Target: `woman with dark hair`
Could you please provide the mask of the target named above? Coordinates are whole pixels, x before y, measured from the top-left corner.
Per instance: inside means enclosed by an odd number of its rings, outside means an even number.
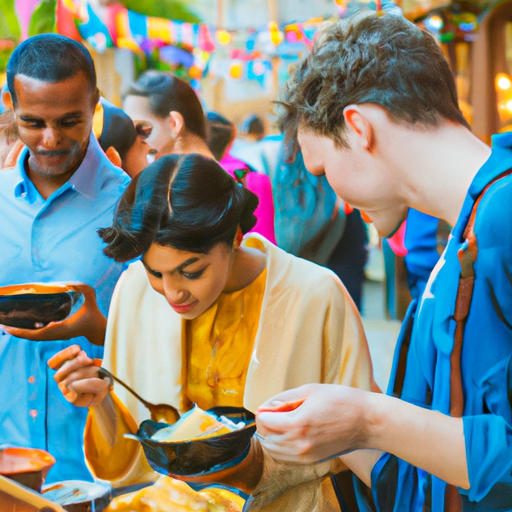
[[[113,164],[119,166],[132,178],[148,165],[148,156],[153,149],[147,144],[146,140],[151,131],[151,124],[139,121],[135,122],[121,109],[101,97],[96,107],[93,122],[93,132],[102,148]]]
[[[373,384],[370,359],[358,312],[338,278],[326,269],[286,253],[257,234],[246,234],[255,224],[256,196],[236,183],[215,161],[196,154],[164,156],[146,168],[132,182],[120,201],[112,227],[100,230],[100,234],[107,243],[105,253],[117,261],[142,260],[131,264],[118,283],[109,315],[103,365],[153,403],[167,403],[185,412],[195,403],[203,409],[219,406],[244,407],[252,411],[277,392],[310,382],[338,383],[369,389]],[[97,477],[115,481],[117,485],[142,478],[139,445],[121,437],[150,415],[124,388],[116,388],[117,396],[110,392],[109,382],[100,379],[93,361],[75,345],[59,354],[52,364],[57,367],[66,361],[55,376],[65,397],[77,406],[91,406],[86,437],[86,454]],[[332,485],[315,474],[307,491],[321,510],[332,497]],[[295,493],[290,510],[299,511]]]

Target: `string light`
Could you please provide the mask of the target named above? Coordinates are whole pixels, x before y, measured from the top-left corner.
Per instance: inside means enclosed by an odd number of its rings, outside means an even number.
[[[503,73],[499,73],[496,77],[495,81],[497,89],[504,91],[508,90],[510,89],[512,85],[512,81],[511,80],[507,75]]]

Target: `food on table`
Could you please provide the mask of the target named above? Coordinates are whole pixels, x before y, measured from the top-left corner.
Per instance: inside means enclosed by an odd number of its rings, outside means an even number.
[[[113,500],[105,512],[241,512],[245,501],[239,496],[224,489],[213,487],[199,492],[195,491],[185,483],[162,475],[154,485],[133,493],[121,496]]]

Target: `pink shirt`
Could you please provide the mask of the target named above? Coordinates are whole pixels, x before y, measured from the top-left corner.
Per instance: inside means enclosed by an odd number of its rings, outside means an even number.
[[[261,235],[274,244],[276,244],[274,225],[274,207],[271,182],[269,177],[262,173],[251,171],[246,163],[228,154],[226,154],[219,163],[234,179],[236,170],[249,170],[244,179],[246,188],[255,194],[259,200],[259,204],[255,212],[257,222],[255,226],[251,231]]]

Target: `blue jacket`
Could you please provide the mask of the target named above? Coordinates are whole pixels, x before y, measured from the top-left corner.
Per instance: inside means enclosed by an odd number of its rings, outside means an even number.
[[[512,174],[491,185],[481,200],[476,217],[475,232],[478,244],[478,256],[474,265],[475,281],[471,307],[465,328],[461,364],[465,405],[463,419],[470,490],[460,490],[465,511],[486,512],[512,510],[512,203]],[[476,175],[470,187],[459,217],[445,251],[433,271],[417,308],[411,307],[404,324],[414,321],[402,396],[403,400],[449,414],[450,388],[450,357],[454,343],[455,321],[453,317],[460,273],[457,251],[466,243],[463,234],[475,201],[489,182],[512,167],[512,132],[493,137],[493,153]],[[374,467],[372,474],[372,492],[378,511],[421,511],[425,498],[431,503],[430,511],[443,512],[446,483],[389,454],[384,454]],[[391,395],[401,346],[399,338],[389,389]]]

